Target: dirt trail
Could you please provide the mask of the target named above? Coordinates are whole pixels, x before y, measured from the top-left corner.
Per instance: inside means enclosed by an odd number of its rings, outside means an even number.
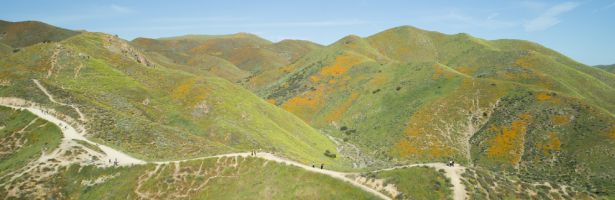
[[[69,124],[64,121],[57,119],[54,115],[44,114],[41,110],[30,107],[22,107],[0,104],[0,105],[22,110],[24,109],[28,110],[39,117],[55,124],[61,124],[68,127],[62,130],[64,137],[61,142],[60,147],[53,152],[47,155],[43,155],[39,158],[37,163],[45,161],[52,158],[58,158],[61,152],[68,150],[74,146],[83,146],[71,140],[76,139],[85,141],[91,144],[96,145],[108,155],[99,154],[103,163],[109,159],[114,160],[117,158],[119,165],[144,164],[149,163],[142,160],[137,159],[111,148],[91,141],[84,137],[85,129],[80,133]],[[350,173],[338,172],[325,169],[314,168],[310,166],[273,155],[269,153],[258,153],[257,156],[266,160],[271,161],[283,162],[297,166],[309,171],[325,174],[348,182],[383,199],[391,200],[391,198],[346,176],[357,173]],[[445,169],[447,177],[451,178],[451,182],[454,186],[454,200],[461,200],[466,199],[465,193],[465,189],[461,183],[460,178],[460,173],[466,168],[462,167],[448,167],[442,163],[432,163],[428,164],[422,164],[408,165],[405,167],[432,166],[438,169]],[[158,165],[163,164],[178,163],[184,161],[219,157],[235,157],[240,156],[245,157],[252,156],[248,153],[233,153],[190,159],[172,161],[150,162]],[[79,113],[81,120],[85,121],[83,115],[76,106],[64,104],[56,102],[43,86],[39,84],[37,80],[33,81],[49,98],[53,102],[63,105],[73,107]],[[403,165],[393,168],[378,170],[376,171],[384,171],[404,167]],[[61,165],[67,165],[71,162],[62,162]],[[137,194],[143,198],[148,194]],[[112,165],[98,165],[101,167],[114,166]],[[148,172],[149,176],[159,168],[152,172]]]
[[[316,168],[282,158],[269,153],[258,153],[257,157],[272,161],[283,162],[297,166],[310,171],[325,174],[348,182],[384,199],[390,200],[391,198],[373,189],[359,183],[345,176],[353,173],[338,172],[325,169]],[[444,164],[440,163],[433,163],[429,164],[425,164],[409,165],[405,167],[413,167],[425,165],[434,167],[437,169],[445,169],[447,177],[451,178],[451,182],[454,186],[455,195],[454,199],[459,200],[465,199],[465,189],[461,184],[459,172],[464,167],[448,167]],[[48,155],[43,155],[38,161],[44,161],[57,156],[61,151],[70,149],[73,146],[78,144],[70,140],[75,139],[79,139],[87,142],[94,145],[97,144],[89,140],[77,132],[72,126],[68,125],[68,128],[63,130],[64,137],[59,149]],[[146,164],[149,162],[147,162],[137,159],[109,147],[102,145],[98,146],[108,155],[101,160],[104,162],[108,159],[114,160],[116,157],[119,162],[118,165]],[[198,158],[172,161],[150,162],[149,163],[162,164],[177,163],[184,161],[218,157],[235,157],[240,156],[245,157],[250,156],[250,153],[232,153],[230,154],[225,154]],[[20,109],[26,109],[44,119],[56,124],[67,124],[51,115],[42,114],[41,110],[30,108],[26,108],[7,105],[2,105],[5,106]],[[396,169],[394,167],[389,169],[378,170],[380,171]],[[108,167],[113,165],[104,165]],[[396,167],[397,168],[401,168],[402,166]]]
[[[459,165],[457,163],[455,167],[450,167],[443,163],[427,163],[425,164],[415,164],[411,165],[399,166],[392,168],[383,169],[374,171],[374,172],[383,171],[387,171],[405,167],[411,167],[428,166],[436,168],[437,170],[442,169],[446,171],[445,175],[451,179],[451,184],[453,184],[454,196],[454,200],[463,200],[468,199],[465,188],[461,182],[461,175],[465,170],[466,168]]]

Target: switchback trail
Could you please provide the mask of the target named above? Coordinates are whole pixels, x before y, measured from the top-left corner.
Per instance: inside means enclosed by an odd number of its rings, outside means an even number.
[[[191,159],[171,161],[165,161],[147,162],[133,157],[109,147],[91,141],[84,136],[85,130],[84,127],[82,133],[78,133],[76,129],[66,122],[61,120],[50,114],[45,114],[42,110],[30,107],[21,107],[12,105],[0,104],[0,105],[16,109],[27,110],[41,118],[56,124],[61,124],[68,127],[65,129],[61,129],[64,137],[58,149],[48,155],[43,155],[37,160],[42,161],[59,156],[59,152],[67,150],[73,146],[78,145],[83,146],[71,140],[76,139],[85,141],[93,145],[97,145],[101,150],[105,152],[106,156],[101,154],[103,163],[107,159],[117,159],[120,165],[145,164],[149,163],[158,164],[178,163],[184,161],[218,157],[235,157],[239,156],[246,157],[250,156],[250,153],[236,153],[217,155]],[[282,162],[300,167],[306,170],[331,176],[350,183],[383,199],[391,200],[390,197],[379,192],[374,189],[361,184],[354,180],[345,176],[358,173],[346,173],[316,168],[270,154],[261,152],[256,156],[268,160]],[[440,169],[445,169],[447,177],[451,178],[451,182],[454,186],[454,200],[461,200],[466,199],[465,194],[465,189],[461,183],[459,173],[465,169],[464,167],[449,167],[442,163],[431,163],[427,164],[421,164],[407,165],[405,167],[430,166]],[[53,98],[38,81],[34,80],[35,84],[48,96],[51,101],[58,103]],[[60,104],[72,107],[78,112],[82,119],[80,120],[85,120],[75,105]],[[394,168],[377,170],[374,172],[381,171],[391,170],[404,167],[405,166],[399,166]],[[99,165],[99,167],[107,167],[113,165]],[[66,165],[71,163],[61,163]]]

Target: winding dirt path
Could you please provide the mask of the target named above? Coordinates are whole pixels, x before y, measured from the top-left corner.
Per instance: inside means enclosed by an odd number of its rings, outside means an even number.
[[[466,168],[457,164],[453,167],[450,167],[443,163],[428,163],[424,164],[416,164],[401,166],[396,166],[398,167],[376,170],[373,172],[386,171],[407,167],[413,167],[428,166],[436,168],[437,170],[441,169],[445,169],[445,175],[451,179],[451,184],[453,184],[454,196],[454,200],[463,200],[468,199],[465,188],[461,182],[461,175],[465,170]]]
[[[52,153],[47,155],[42,155],[39,161],[43,161],[52,158],[57,157],[60,152],[67,150],[79,144],[70,140],[75,139],[82,140],[97,146],[108,155],[101,158],[103,162],[108,159],[117,159],[120,165],[143,164],[147,164],[148,162],[134,158],[126,154],[104,145],[100,145],[87,139],[84,135],[85,129],[80,133],[71,125],[59,119],[52,115],[44,114],[41,110],[30,107],[22,107],[0,104],[0,105],[22,110],[27,110],[41,118],[56,124],[61,124],[68,127],[62,130],[64,136],[59,148]],[[309,171],[328,175],[348,182],[383,199],[390,200],[390,197],[379,192],[352,179],[345,176],[358,173],[348,173],[333,171],[325,169],[314,168],[310,166],[273,155],[269,153],[258,153],[257,156],[266,160],[271,161],[283,162],[297,166]],[[421,164],[407,165],[405,167],[432,166],[438,169],[444,169],[447,177],[451,178],[451,182],[454,186],[454,200],[462,200],[466,199],[465,190],[460,180],[460,174],[466,168],[462,167],[449,167],[442,163],[430,163],[428,164]],[[150,162],[158,165],[163,164],[178,163],[184,161],[218,157],[235,157],[239,156],[246,157],[250,156],[250,152],[246,153],[236,153],[226,154],[190,159],[171,161]],[[43,86],[39,84],[37,80],[33,81],[49,98],[53,102],[66,106],[71,106],[79,113],[81,120],[85,121],[83,115],[76,106],[59,103],[54,100],[51,94],[49,94]],[[399,167],[377,170],[374,172],[397,169],[405,166],[397,166]],[[145,194],[137,194],[142,198],[148,196]],[[103,165],[102,167],[113,166],[111,165]],[[69,163],[61,163],[64,164],[71,164]]]

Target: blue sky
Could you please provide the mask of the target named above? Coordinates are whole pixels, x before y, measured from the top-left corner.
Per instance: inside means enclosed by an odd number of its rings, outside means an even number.
[[[139,37],[157,38],[190,34],[229,34],[241,32],[253,33],[274,42],[284,39],[303,39],[325,45],[330,44],[348,35],[369,36],[390,28],[406,25],[447,34],[466,33],[483,39],[520,39],[535,42],[560,52],[569,57],[587,65],[608,64],[615,64],[615,0],[565,1],[380,1],[279,1],[255,0],[181,1],[88,1],[41,0],[37,1],[4,1],[0,11],[0,19],[8,21],[21,21],[30,20],[41,21],[52,25],[75,30],[82,29],[119,35],[122,38],[129,40]]]

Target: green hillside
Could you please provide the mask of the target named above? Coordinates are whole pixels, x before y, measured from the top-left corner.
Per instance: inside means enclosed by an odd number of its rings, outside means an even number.
[[[585,185],[589,188],[615,185],[608,177],[615,172],[613,165],[615,133],[615,106],[615,75],[578,63],[556,52],[531,42],[516,40],[484,40],[464,34],[447,35],[406,26],[388,30],[366,38],[348,36],[331,45],[314,51],[280,70],[269,70],[262,74],[282,74],[278,80],[255,91],[261,97],[291,112],[309,124],[359,147],[373,158],[395,163],[438,162],[454,159],[463,164],[483,167],[496,171],[505,171],[538,180],[559,179],[578,185]],[[615,188],[609,187],[608,191],[615,192]]]
[[[597,65],[593,67],[595,67],[606,71],[611,73],[615,73],[615,64],[611,64],[613,65]]]
[[[4,44],[5,43],[0,42],[0,58],[5,56],[11,53],[15,49],[13,48],[8,45]]]
[[[0,65],[0,78],[9,85],[0,89],[0,97],[15,97],[39,103],[45,107],[53,108],[74,119],[80,118],[72,109],[51,103],[32,82],[33,77],[38,79],[57,101],[76,104],[83,112],[88,122],[85,126],[91,139],[129,153],[135,157],[150,160],[169,160],[207,156],[230,152],[247,151],[259,148],[302,162],[316,161],[340,166],[341,160],[327,157],[323,154],[326,150],[336,153],[333,142],[291,114],[266,102],[244,89],[219,78],[204,76],[166,67],[162,64],[155,63],[139,50],[119,38],[101,33],[84,33],[58,43],[40,44],[30,47],[3,59]],[[81,54],[89,54],[89,59],[77,55]],[[84,124],[78,120],[76,124]]]
[[[71,30],[55,27],[41,22],[35,21],[11,22],[0,20],[0,42],[1,42],[13,47],[24,47],[29,46],[46,41],[57,42],[61,41],[65,39],[79,34],[79,32]]]
[[[261,75],[263,72],[280,69],[289,64],[296,61],[308,53],[322,46],[308,41],[294,40],[286,40],[276,43],[272,43],[254,35],[246,34],[237,34],[235,37],[211,39],[199,46],[187,51],[188,54],[197,55],[209,55],[218,57],[228,61],[241,70],[248,71],[251,75],[248,79],[250,84],[241,84],[249,90],[254,90],[279,78],[279,76],[267,74]]]
[[[195,55],[189,55],[182,51],[175,50],[176,48],[168,46],[167,44],[157,40],[146,38],[138,38],[130,42],[136,47],[141,50],[151,59],[155,62],[170,68],[179,70],[194,74],[200,74],[198,75],[219,77],[234,83],[250,75],[248,72],[239,69],[227,61],[213,56],[203,55],[193,56]]]

